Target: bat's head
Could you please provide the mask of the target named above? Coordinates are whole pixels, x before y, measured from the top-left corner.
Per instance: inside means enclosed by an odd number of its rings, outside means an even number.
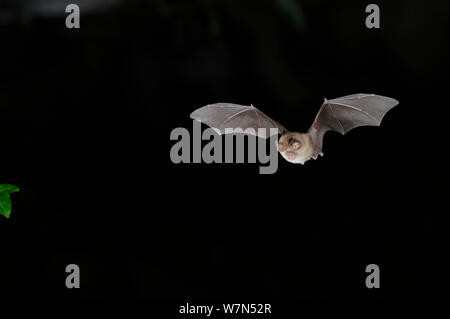
[[[303,163],[311,158],[313,149],[312,145],[312,141],[310,135],[301,133],[294,132],[290,132],[281,136],[278,142],[278,150],[283,157],[288,161],[292,163]]]

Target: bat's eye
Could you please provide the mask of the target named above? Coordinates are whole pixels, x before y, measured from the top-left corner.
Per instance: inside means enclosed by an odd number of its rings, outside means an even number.
[[[293,148],[294,149],[298,149],[301,145],[301,143],[297,140],[294,138],[290,138],[289,141],[289,146]]]
[[[297,149],[300,148],[301,144],[300,142],[296,141],[294,141],[291,145],[293,149]]]

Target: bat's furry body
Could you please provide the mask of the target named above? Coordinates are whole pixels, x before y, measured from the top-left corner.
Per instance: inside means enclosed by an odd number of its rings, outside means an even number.
[[[302,164],[313,157],[313,145],[311,136],[308,134],[294,132],[290,132],[281,136],[278,143],[278,150],[283,157],[288,161],[294,163],[298,163]]]
[[[303,164],[311,158],[316,159],[319,155],[323,155],[322,148],[323,136],[327,131],[332,130],[344,134],[356,127],[366,125],[379,126],[384,115],[399,102],[396,99],[372,94],[354,94],[338,98],[324,101],[310,128],[307,133],[290,132],[278,123],[253,106],[224,103],[211,104],[198,109],[191,114],[191,118],[198,120],[214,128],[221,133],[226,133],[225,128],[240,128],[244,130],[251,128],[255,135],[264,138],[271,136],[270,128],[277,128],[282,135],[278,143],[278,151],[288,162]]]

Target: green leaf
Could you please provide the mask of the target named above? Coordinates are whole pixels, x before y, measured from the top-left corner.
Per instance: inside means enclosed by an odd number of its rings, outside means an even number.
[[[13,185],[7,184],[0,184],[0,215],[4,215],[7,219],[10,216],[12,207],[10,196],[10,193],[18,192],[19,188]]]

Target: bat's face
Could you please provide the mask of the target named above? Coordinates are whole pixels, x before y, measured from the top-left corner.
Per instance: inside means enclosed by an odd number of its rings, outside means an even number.
[[[309,134],[305,134],[294,132],[290,132],[280,137],[278,144],[278,150],[283,157],[288,161],[292,163],[303,163],[311,158],[313,149],[312,144],[311,138]]]

